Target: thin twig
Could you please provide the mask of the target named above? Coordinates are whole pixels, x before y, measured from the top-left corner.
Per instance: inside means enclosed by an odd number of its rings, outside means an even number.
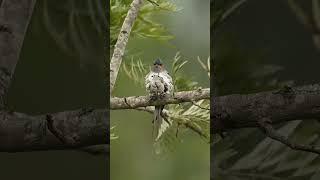
[[[319,49],[320,51],[320,21],[319,4],[318,0],[313,0],[312,3],[312,16],[308,15],[307,14],[303,8],[302,8],[293,0],[288,0],[288,4],[290,8],[293,12],[297,18],[300,23],[309,31],[312,33],[312,36],[314,44],[318,51]]]
[[[157,5],[155,6],[160,6],[157,2],[150,0],[146,0],[152,4]]]
[[[311,23],[311,18],[307,16],[307,15],[301,7],[293,0],[288,0],[288,5],[289,7],[292,11],[300,23],[304,25],[307,29],[312,30],[313,28],[312,21]]]
[[[223,14],[220,15],[222,16],[216,17],[216,20],[214,21],[213,28],[216,29],[216,27],[220,25],[226,21],[227,19],[227,18],[231,17],[231,15],[235,13],[237,9],[238,9],[248,0],[240,0],[238,1],[233,4],[227,9],[225,10]]]
[[[147,107],[140,107],[136,108],[136,110],[148,112],[152,114],[154,113],[154,107],[149,106]],[[161,115],[170,126],[171,124],[168,119],[169,117],[169,111],[165,109],[163,109],[161,113]]]
[[[199,105],[194,101],[191,101],[192,104],[200,108],[200,109],[209,110],[210,110],[210,108],[206,108]]]
[[[267,136],[274,140],[278,141],[294,150],[304,151],[307,152],[311,152],[320,155],[320,149],[313,146],[308,145],[304,145],[296,144],[293,142],[292,142],[286,137],[277,132],[273,127],[271,123],[270,119],[266,118],[261,118],[258,123],[260,127]]]

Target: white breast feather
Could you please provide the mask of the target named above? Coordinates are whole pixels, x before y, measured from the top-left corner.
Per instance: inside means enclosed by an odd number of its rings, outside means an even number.
[[[169,75],[167,71],[162,71],[164,72],[157,73],[151,72],[146,75],[145,79],[146,91],[149,93],[151,93],[151,89],[150,89],[152,85],[152,83],[154,80],[154,76],[158,76],[163,79],[163,82],[167,85],[168,89],[167,94],[172,94],[173,92],[173,84],[171,76]]]

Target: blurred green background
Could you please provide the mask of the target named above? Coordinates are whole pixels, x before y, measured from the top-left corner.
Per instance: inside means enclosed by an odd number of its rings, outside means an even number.
[[[210,178],[210,145],[193,132],[189,131],[180,133],[179,138],[180,141],[175,144],[171,151],[166,154],[156,155],[153,153],[152,130],[152,115],[148,113],[131,110],[115,110],[111,112],[111,126],[115,126],[113,133],[120,138],[111,141],[110,165],[111,179],[116,180],[130,179],[137,180],[163,179],[172,180],[205,180]],[[197,56],[206,61],[210,54],[210,34],[209,30],[210,24],[210,11],[209,0],[198,1],[192,0],[174,0],[173,3],[177,5],[181,10],[177,12],[164,13],[153,18],[162,23],[175,38],[168,42],[147,38],[141,38],[134,36],[130,37],[124,62],[130,62],[133,54],[133,59],[141,59],[144,64],[152,64],[155,58],[161,57],[170,73],[173,58],[179,50],[183,60],[189,61],[181,71],[190,79],[199,82],[200,86],[205,87],[210,87],[208,76],[196,60]],[[144,88],[136,84],[125,75],[125,73],[120,71],[115,87],[113,96],[121,97],[126,96],[145,95],[146,93]]]

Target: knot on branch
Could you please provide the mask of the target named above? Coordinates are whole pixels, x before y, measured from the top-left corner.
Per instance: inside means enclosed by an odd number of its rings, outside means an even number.
[[[0,32],[4,32],[9,34],[13,34],[13,33],[12,29],[7,26],[8,25],[1,24],[0,27]]]
[[[62,120],[58,120],[59,117],[55,117],[55,118],[51,115],[46,115],[47,126],[50,132],[64,144],[68,146],[74,146],[80,143],[80,137],[78,134],[79,130],[80,131],[76,124],[72,120],[68,121]]]

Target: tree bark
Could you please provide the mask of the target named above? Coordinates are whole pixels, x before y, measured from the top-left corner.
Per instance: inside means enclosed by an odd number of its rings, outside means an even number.
[[[148,96],[137,96],[118,98],[120,97],[115,97],[111,98],[110,105],[110,109],[134,109],[139,107],[143,107],[159,105],[172,104],[177,104],[185,102],[190,102],[197,101],[203,99],[210,99],[210,90],[211,89],[208,88],[204,89],[200,89],[192,91],[188,91],[178,92],[172,97],[166,99],[155,101],[150,101],[150,97]]]
[[[122,58],[124,54],[128,40],[131,31],[136,18],[137,18],[140,7],[142,6],[143,0],[133,0],[130,6],[130,8],[124,21],[120,31],[118,37],[113,54],[110,65],[110,94],[111,94],[115,84],[120,66],[122,62]]]
[[[0,111],[0,151],[5,152],[33,151],[38,150],[72,149],[94,145],[105,144],[109,144],[109,123],[108,119],[109,115],[107,110],[96,110],[78,109],[80,110],[62,112],[36,116],[31,116],[24,113]],[[65,139],[71,139],[73,143],[65,143],[57,138],[48,128],[50,123],[58,131],[62,134]],[[52,122],[48,122],[49,118],[53,120]]]
[[[280,90],[274,91],[262,92],[254,94],[242,95],[238,94],[212,98],[211,121],[211,133],[217,133],[233,129],[253,127],[259,127],[258,121],[263,118],[267,118],[270,119],[272,124],[280,123],[295,120],[315,119],[320,118],[320,87],[319,83],[314,85],[311,85],[293,88],[289,88],[287,87]]]
[[[109,110],[90,110],[84,109],[37,116],[32,116],[17,112],[9,112],[6,107],[7,105],[7,96],[10,83],[16,67],[26,31],[32,15],[36,0],[2,0],[0,10],[0,105],[0,151],[7,152],[29,151],[38,150],[47,150],[76,148],[100,144],[109,144]]]
[[[11,79],[14,73],[15,68],[18,61],[20,52],[28,25],[31,18],[34,6],[35,6],[36,0],[3,0],[1,4],[0,11],[0,110],[5,108],[7,104],[7,95],[10,84]]]

